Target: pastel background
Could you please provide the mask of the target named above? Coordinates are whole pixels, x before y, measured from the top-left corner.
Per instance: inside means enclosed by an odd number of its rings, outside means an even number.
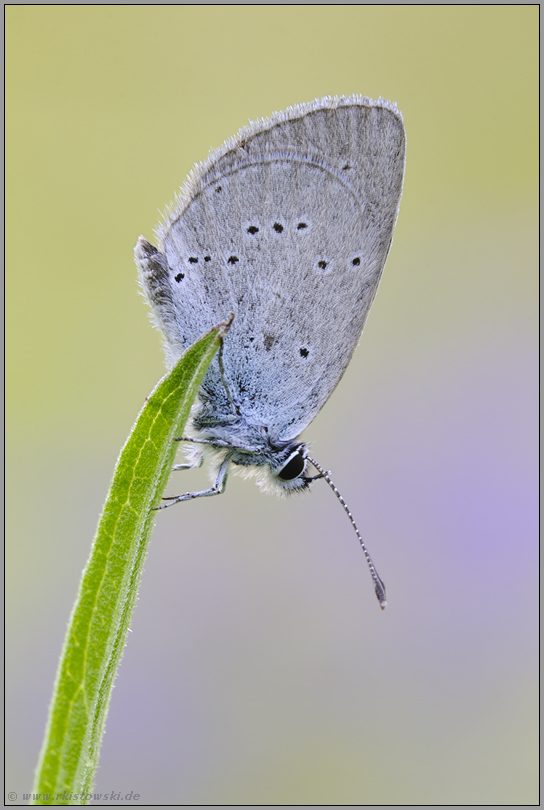
[[[324,483],[307,495],[284,501],[262,495],[252,483],[232,477],[223,497],[180,505],[159,516],[143,577],[140,596],[113,694],[95,791],[138,792],[142,804],[537,804],[537,219],[538,5],[14,6],[7,7],[7,462],[8,791],[30,791],[64,633],[116,458],[146,395],[164,372],[160,343],[137,289],[132,249],[140,233],[151,239],[159,216],[194,164],[250,120],[322,95],[357,93],[396,100],[405,117],[408,143],[404,198],[386,271],[360,346],[340,386],[306,434],[356,516],[388,591],[389,608],[380,612],[362,554],[342,510]],[[176,474],[170,493],[200,486],[201,472]]]

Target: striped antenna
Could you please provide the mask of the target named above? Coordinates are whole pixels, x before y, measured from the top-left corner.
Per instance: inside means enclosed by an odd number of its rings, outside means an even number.
[[[376,595],[382,611],[386,608],[387,604],[385,586],[378,574],[364,542],[352,515],[346,503],[327,472],[313,459],[307,456],[308,461],[319,471],[321,477],[323,477],[329,485],[342,505],[350,521],[359,541],[362,550],[365,556],[374,584]]]

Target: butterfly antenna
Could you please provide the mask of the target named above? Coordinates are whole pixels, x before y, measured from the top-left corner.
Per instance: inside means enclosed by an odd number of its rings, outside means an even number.
[[[379,576],[360,533],[352,515],[345,501],[330,477],[329,473],[324,470],[318,463],[308,456],[308,461],[319,471],[320,476],[324,478],[331,488],[340,502],[350,521],[359,541],[362,550],[365,556],[374,584],[375,590],[381,609],[385,609],[387,605],[385,585]]]

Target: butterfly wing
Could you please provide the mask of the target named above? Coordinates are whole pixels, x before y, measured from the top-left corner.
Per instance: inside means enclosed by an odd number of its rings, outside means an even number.
[[[405,138],[402,116],[390,102],[349,97],[323,100],[290,109],[240,131],[194,172],[159,233],[159,252],[140,260],[143,285],[167,342],[172,361],[207,329],[235,312],[235,318],[223,347],[224,376],[238,410],[249,425],[264,426],[279,440],[293,439],[312,421],[339,382],[357,344],[376,292],[392,238],[401,196],[404,170]],[[205,393],[219,412],[230,408],[216,360],[205,379]]]

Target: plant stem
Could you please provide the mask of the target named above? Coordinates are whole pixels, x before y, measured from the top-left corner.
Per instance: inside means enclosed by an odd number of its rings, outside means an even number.
[[[69,805],[86,804],[90,798],[114,678],[122,655],[155,517],[153,509],[159,502],[170,474],[177,446],[173,440],[181,435],[191,407],[207,369],[229,325],[223,322],[188,349],[171,373],[160,381],[146,402],[120,455],[75,603],[61,656],[31,803],[37,805]]]

